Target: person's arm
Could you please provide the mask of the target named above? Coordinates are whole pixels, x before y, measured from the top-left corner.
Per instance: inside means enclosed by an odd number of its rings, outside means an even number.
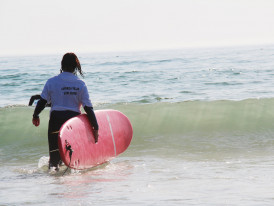
[[[41,96],[39,95],[34,95],[30,98],[29,102],[29,106],[31,106],[35,100],[40,100],[41,98]]]
[[[87,114],[89,120],[94,130],[94,133],[95,143],[99,142],[98,141],[98,136],[99,138],[98,132],[99,128],[95,114],[93,110],[93,107],[84,106],[84,109]]]
[[[45,99],[41,98],[38,102],[34,111],[32,122],[36,127],[40,125],[40,120],[39,115],[41,111],[45,108],[47,101]]]
[[[41,95],[34,95],[30,98],[29,102],[29,106],[33,106],[32,105],[35,100],[40,100],[41,99]],[[46,106],[47,107],[51,107],[51,104],[50,103],[46,103],[45,107]]]

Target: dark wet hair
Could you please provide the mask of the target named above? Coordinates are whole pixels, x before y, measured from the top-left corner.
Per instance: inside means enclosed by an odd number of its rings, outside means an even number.
[[[81,69],[81,65],[79,60],[77,56],[73,53],[66,53],[63,57],[62,61],[61,62],[61,68],[60,72],[70,72],[76,75],[77,75],[77,71],[79,72],[82,77],[84,77],[83,73]]]

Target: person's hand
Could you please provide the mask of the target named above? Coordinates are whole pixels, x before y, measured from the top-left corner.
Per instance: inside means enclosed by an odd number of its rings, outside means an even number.
[[[96,144],[98,141],[98,136],[99,138],[98,130],[93,130],[93,131],[95,142]]]
[[[33,118],[32,120],[33,126],[34,124],[37,128],[40,124],[40,118],[39,117],[37,118]]]

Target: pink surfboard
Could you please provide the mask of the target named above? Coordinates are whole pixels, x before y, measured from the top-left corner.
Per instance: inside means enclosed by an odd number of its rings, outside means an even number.
[[[104,163],[112,159],[125,151],[128,147],[132,139],[133,133],[132,125],[127,117],[121,112],[114,110],[97,110],[95,113],[99,127],[99,139],[97,143],[95,143],[91,125],[86,114],[82,114],[69,120],[62,125],[59,134],[58,142],[60,155],[62,160],[68,167],[81,170],[93,167]]]

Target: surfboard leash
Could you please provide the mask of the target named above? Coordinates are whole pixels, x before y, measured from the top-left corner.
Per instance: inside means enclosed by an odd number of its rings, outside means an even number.
[[[63,177],[64,175],[67,171],[70,166],[72,157],[73,149],[72,149],[70,144],[69,144],[67,140],[65,140],[66,144],[66,151],[69,151],[69,153],[70,160],[69,164],[66,169],[64,173],[63,172]]]

